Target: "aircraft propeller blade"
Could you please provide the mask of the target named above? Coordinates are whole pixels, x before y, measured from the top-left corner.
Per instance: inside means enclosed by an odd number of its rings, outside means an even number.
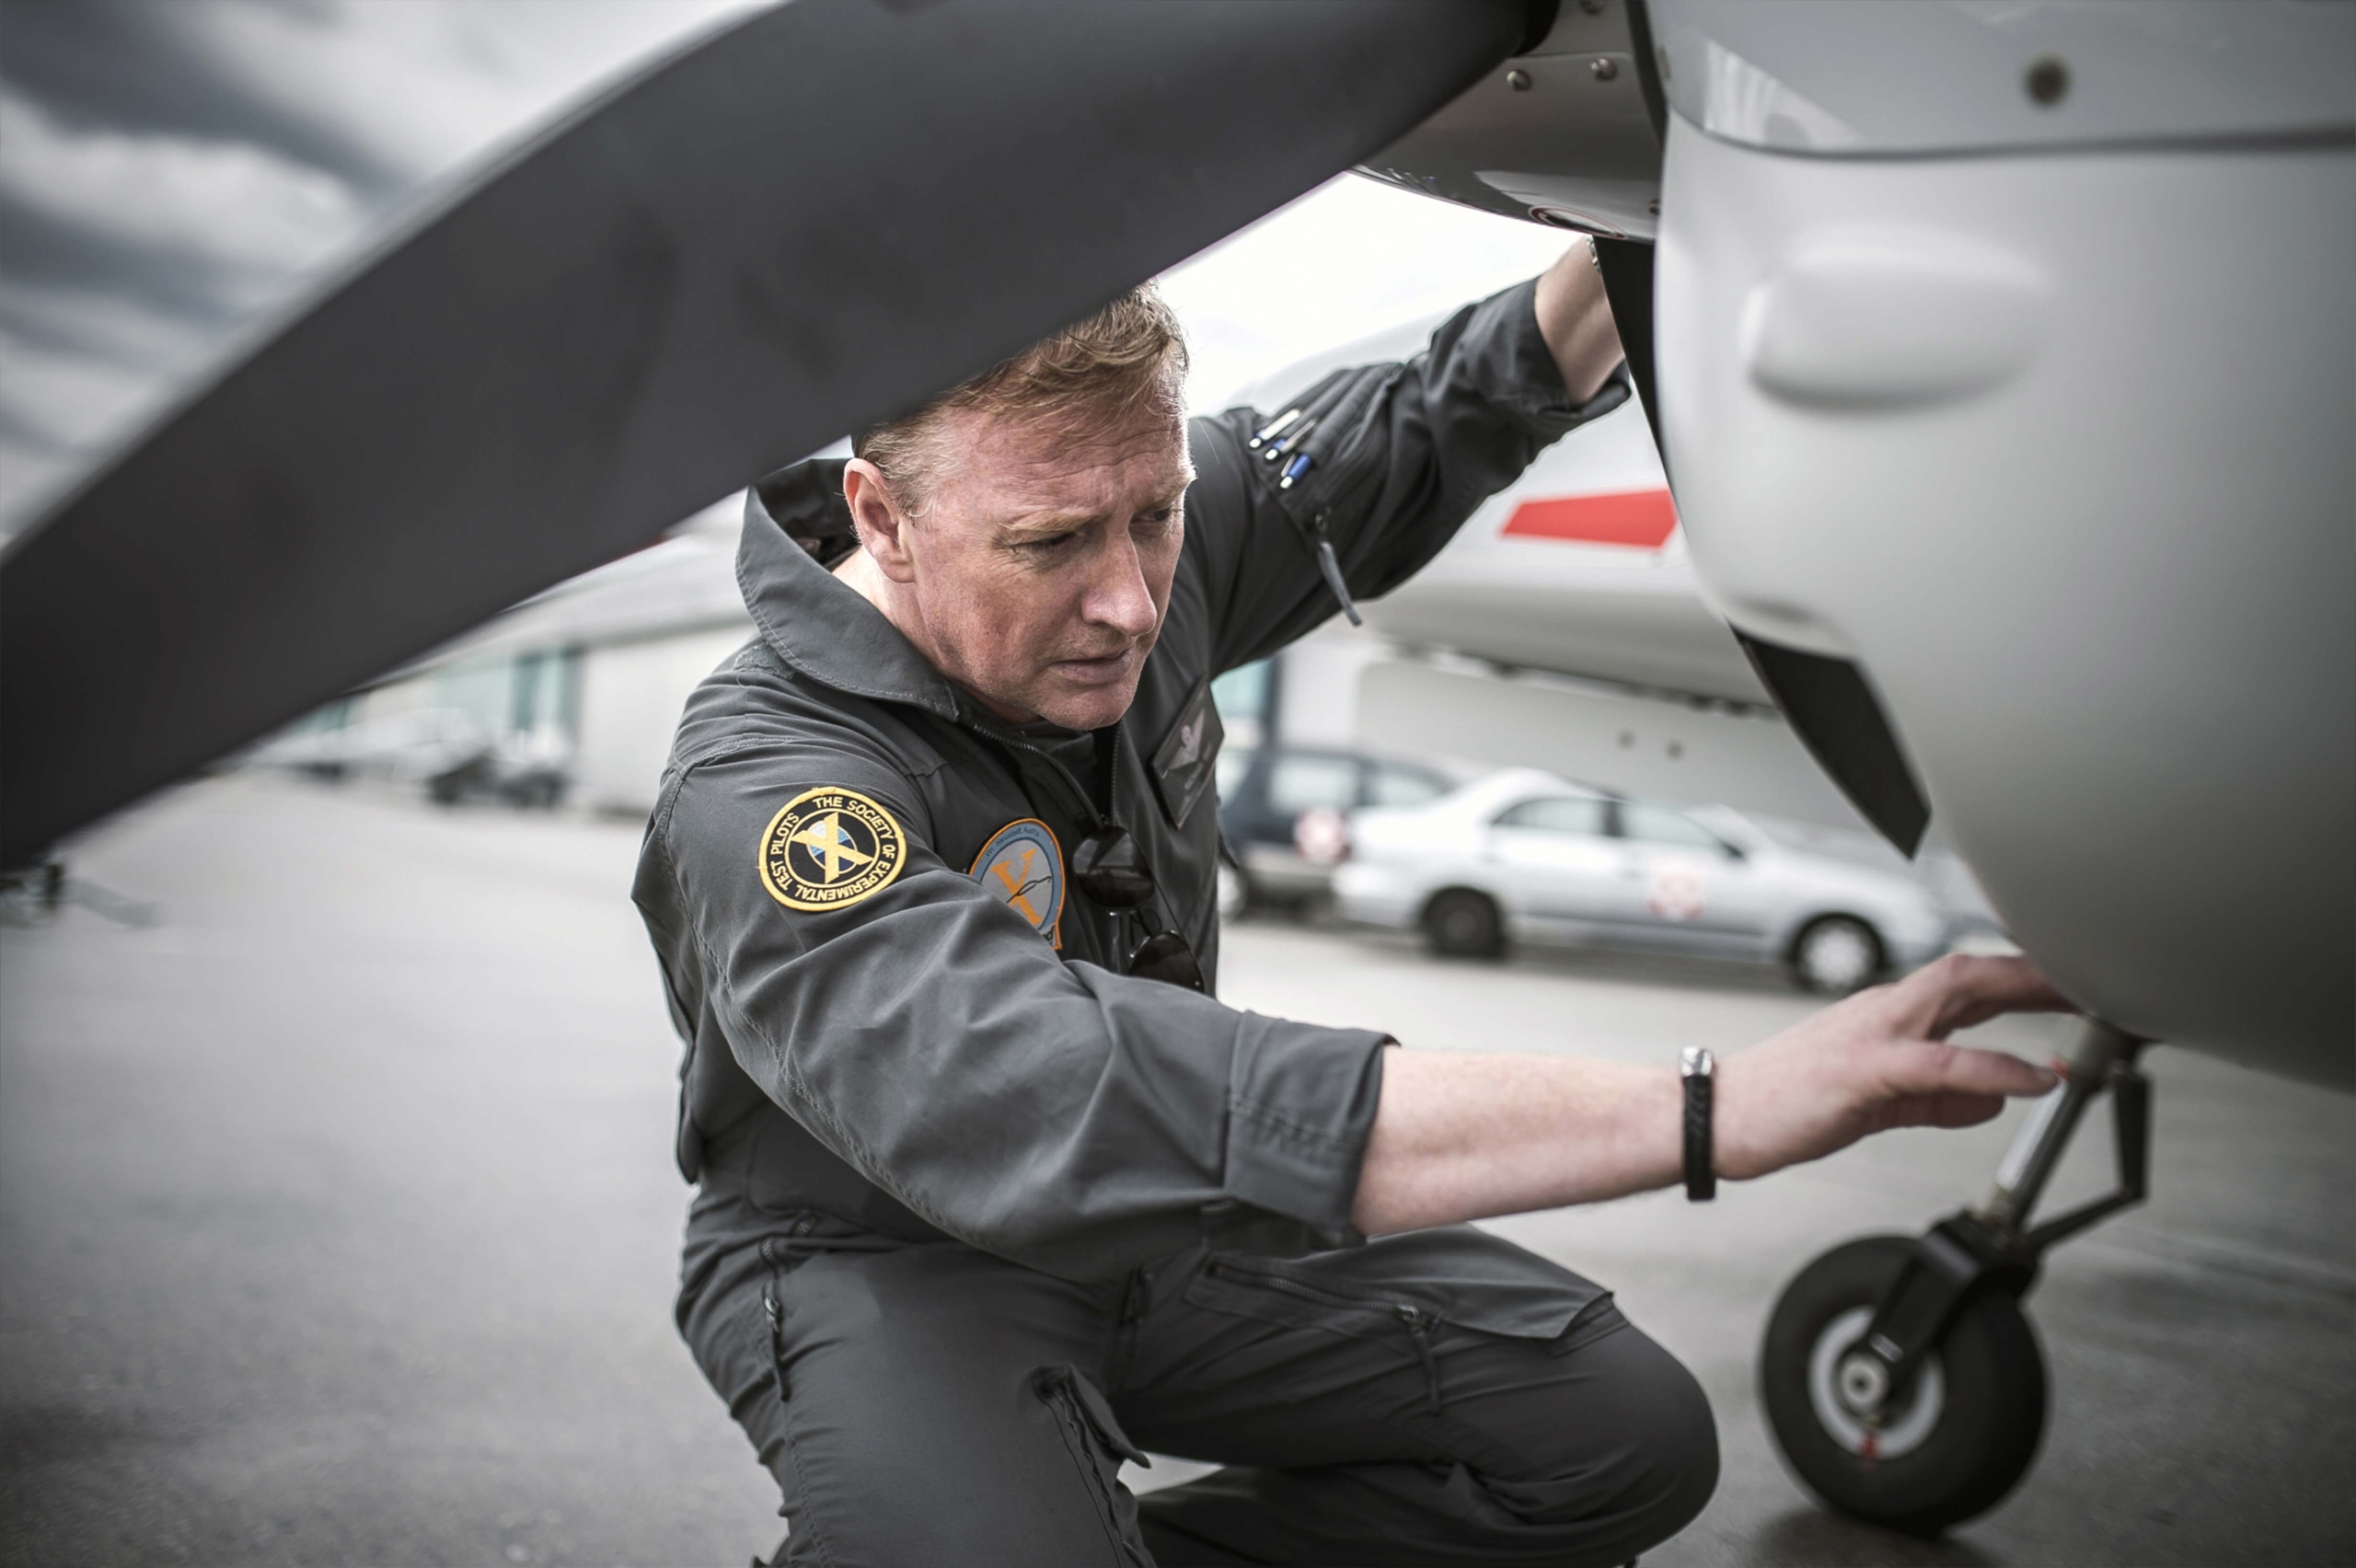
[[[749,480],[970,375],[1371,154],[1410,129],[1524,41],[1537,7],[1514,0],[1193,0],[1180,6],[798,0],[707,39],[594,102],[418,221],[107,465],[0,556],[0,868],[25,865],[65,835],[560,579],[610,559]]]

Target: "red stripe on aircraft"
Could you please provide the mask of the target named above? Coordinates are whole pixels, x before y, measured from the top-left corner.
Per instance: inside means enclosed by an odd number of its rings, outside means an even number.
[[[1501,532],[1505,535],[1659,549],[1676,527],[1677,516],[1669,490],[1655,490],[1525,501],[1518,505]]]

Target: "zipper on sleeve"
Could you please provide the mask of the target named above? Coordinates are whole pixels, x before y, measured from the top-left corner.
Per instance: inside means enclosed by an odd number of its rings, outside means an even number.
[[[1331,509],[1322,509],[1314,516],[1311,525],[1315,556],[1321,573],[1352,627],[1363,626],[1363,619],[1354,602],[1340,567],[1336,552],[1325,529]]]

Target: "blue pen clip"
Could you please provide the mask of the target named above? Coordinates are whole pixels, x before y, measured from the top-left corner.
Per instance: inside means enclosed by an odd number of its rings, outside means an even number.
[[[1291,488],[1295,481],[1307,472],[1313,464],[1313,457],[1306,452],[1294,457],[1286,465],[1278,488],[1284,490]]]
[[[1271,442],[1262,455],[1265,461],[1276,461],[1300,444],[1317,427],[1319,421],[1312,417],[1283,434],[1281,439]]]

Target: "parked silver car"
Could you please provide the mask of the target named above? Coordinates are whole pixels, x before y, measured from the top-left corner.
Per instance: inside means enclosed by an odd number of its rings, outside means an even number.
[[[1452,955],[1494,957],[1511,939],[1603,945],[1784,963],[1807,989],[1841,995],[1889,969],[1911,967],[1944,951],[1949,919],[1928,888],[1909,876],[1793,847],[1726,808],[1682,809],[1611,796],[1539,772],[1517,769],[1493,774],[1422,807],[1361,810],[1350,821],[1350,848],[1333,882],[1339,912],[1356,921],[1424,931],[1436,951]]]

